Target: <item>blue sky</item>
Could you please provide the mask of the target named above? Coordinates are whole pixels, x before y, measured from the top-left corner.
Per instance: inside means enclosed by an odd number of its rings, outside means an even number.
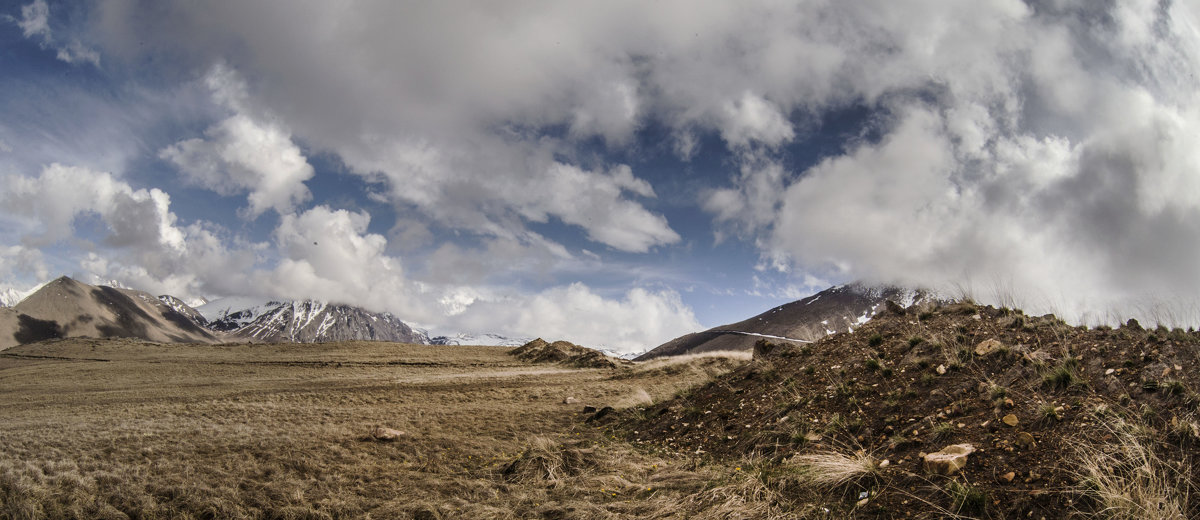
[[[1192,2],[957,2],[913,1],[696,4],[692,2],[357,2],[335,7],[322,2],[35,2],[0,4],[0,284],[21,288],[62,273],[190,298],[232,296],[329,299],[386,311],[435,330],[560,337],[625,350],[645,350],[679,334],[738,320],[835,284],[858,279],[972,292],[981,301],[1019,294],[1023,304],[1088,320],[1164,300],[1179,302],[1200,290],[1200,101],[1192,79],[1200,64]]]

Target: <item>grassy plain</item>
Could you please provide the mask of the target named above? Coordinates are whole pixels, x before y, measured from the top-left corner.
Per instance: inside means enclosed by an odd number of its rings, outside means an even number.
[[[174,345],[85,338],[22,346],[0,352],[0,518],[644,518],[765,517],[774,507],[753,478],[728,465],[699,463],[695,457],[637,448],[585,422],[582,405],[623,407],[665,399],[741,362],[708,357],[649,364],[630,369],[577,369],[521,362],[495,347],[440,347],[364,342],[299,345]],[[367,433],[376,425],[407,432],[398,442],[373,442]]]

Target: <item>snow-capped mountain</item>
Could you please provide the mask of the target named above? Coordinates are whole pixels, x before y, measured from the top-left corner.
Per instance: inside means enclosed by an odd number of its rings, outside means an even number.
[[[49,282],[44,282],[36,285],[31,288],[24,290],[18,289],[14,287],[7,287],[0,289],[0,307],[13,307],[18,303],[39,290]]]
[[[178,298],[170,295],[159,295],[158,298],[161,302],[180,314],[190,319],[197,324],[204,327],[208,327],[208,320],[192,306]]]
[[[511,347],[522,346],[534,338],[512,338],[495,334],[478,334],[458,333],[460,334],[443,335],[437,336],[429,339],[429,344],[436,345],[459,345],[482,346],[492,346]]]
[[[833,287],[811,296],[772,309],[743,321],[678,337],[643,354],[636,359],[644,360],[662,356],[722,350],[750,350],[758,339],[804,342],[813,341],[830,334],[851,331],[865,323],[885,309],[885,302],[891,301],[903,307],[925,302],[945,301],[943,296],[924,290],[853,283]]]
[[[426,344],[430,341],[423,332],[414,330],[390,313],[373,313],[357,307],[311,300],[289,301],[265,301],[241,298],[228,298],[210,302],[195,309],[206,320],[209,328],[243,338],[269,342],[313,342],[363,340],[389,341]]]

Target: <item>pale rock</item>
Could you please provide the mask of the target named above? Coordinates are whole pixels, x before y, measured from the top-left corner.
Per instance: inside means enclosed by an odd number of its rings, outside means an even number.
[[[405,432],[387,427],[377,426],[371,432],[371,437],[376,440],[383,441],[394,441],[405,435]]]
[[[928,454],[924,456],[924,467],[927,472],[943,475],[953,475],[963,468],[966,464],[968,455],[976,451],[975,447],[970,444],[957,444],[948,446],[937,452]]]
[[[975,354],[979,356],[987,356],[1000,350],[1005,346],[1001,342],[995,339],[989,339],[979,343],[975,349]]]
[[[1019,420],[1015,414],[1009,414],[1002,417],[1002,422],[1011,427],[1015,427],[1019,422]]]

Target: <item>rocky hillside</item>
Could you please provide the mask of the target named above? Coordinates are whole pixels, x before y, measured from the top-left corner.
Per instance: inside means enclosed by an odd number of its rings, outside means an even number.
[[[10,308],[0,309],[0,348],[54,338],[88,336],[93,337],[126,337],[165,342],[216,342],[219,335],[205,329],[148,293],[105,286],[91,286],[64,276],[45,285]]]
[[[167,295],[161,295],[157,297],[161,302],[177,312],[183,315],[201,327],[208,327],[208,320],[198,311],[194,308],[175,296]]]
[[[202,306],[199,310],[208,319],[210,328],[228,333],[233,337],[262,342],[314,342],[362,340],[427,344],[429,339],[421,332],[414,330],[390,313],[375,313],[353,306],[326,303],[312,300],[269,302],[253,305],[229,305],[229,302],[216,301]]]
[[[1051,316],[1033,317],[1013,311],[964,303],[886,312],[848,333],[833,334],[810,344],[762,341],[752,363],[678,397],[630,412],[609,425],[633,441],[690,454],[758,474],[764,496],[774,496],[780,511],[812,512],[822,518],[1200,518],[1200,334],[1184,330],[1145,329],[1133,321],[1117,329],[1072,327]]]
[[[831,288],[800,300],[777,307],[743,321],[676,338],[639,356],[637,360],[646,360],[658,357],[724,350],[749,351],[758,339],[814,341],[829,334],[851,331],[867,322],[885,307],[883,303],[890,300],[903,306],[940,301],[936,296],[925,291],[890,287],[871,286],[855,283]]]
[[[549,343],[539,338],[531,341],[509,352],[512,355],[522,360],[537,363],[552,363],[581,368],[616,368],[633,364],[629,361],[608,356],[596,350],[587,348],[564,341]]]

